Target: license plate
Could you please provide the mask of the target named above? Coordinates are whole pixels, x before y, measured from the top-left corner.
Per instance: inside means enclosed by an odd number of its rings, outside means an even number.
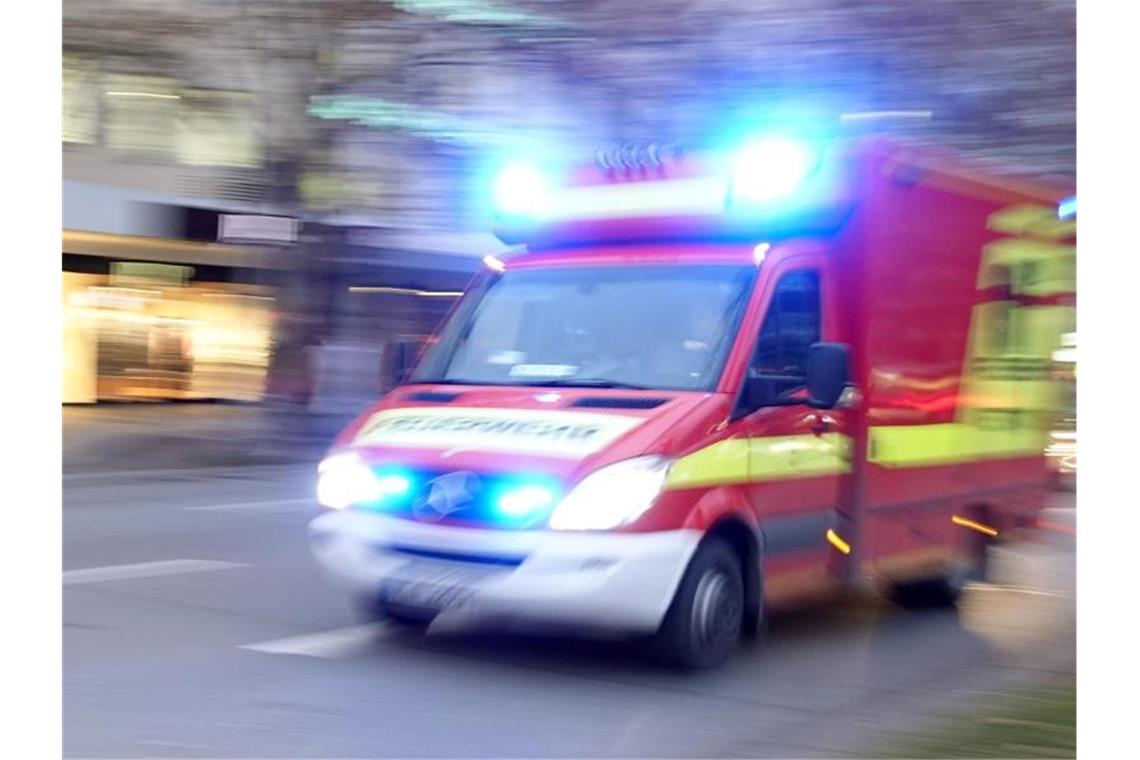
[[[427,563],[411,563],[402,567],[390,577],[381,582],[379,594],[382,601],[419,608],[440,611],[463,606],[473,597],[481,583],[486,580],[489,574],[486,570],[439,566]]]

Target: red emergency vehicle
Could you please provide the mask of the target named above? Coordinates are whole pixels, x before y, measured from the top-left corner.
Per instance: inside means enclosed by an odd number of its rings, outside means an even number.
[[[407,378],[347,428],[320,467],[318,499],[328,509],[310,525],[314,554],[371,615],[421,626],[440,615],[500,616],[613,628],[654,636],[664,653],[684,666],[720,664],[770,611],[818,598],[845,584],[874,582],[905,604],[951,604],[970,579],[984,576],[986,546],[1032,525],[1050,482],[1044,451],[1059,393],[1050,362],[1062,334],[1073,331],[1075,222],[1059,209],[1068,189],[1001,180],[964,170],[952,159],[895,143],[766,136],[731,150],[692,154],[658,148],[605,154],[596,165],[548,177],[538,166],[511,164],[494,188],[503,213],[499,236],[526,249],[502,260],[491,257]]]

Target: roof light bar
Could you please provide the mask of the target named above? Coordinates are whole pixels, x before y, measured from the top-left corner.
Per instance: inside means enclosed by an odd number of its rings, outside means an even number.
[[[549,184],[548,180],[536,165],[524,162],[514,162],[504,167],[496,177],[494,187],[494,199],[496,208],[502,213],[509,216],[536,217],[541,216],[548,204]]]
[[[783,137],[765,137],[746,144],[736,155],[733,169],[732,196],[734,203],[743,204],[768,203],[791,195],[819,164],[819,155],[807,143]]]

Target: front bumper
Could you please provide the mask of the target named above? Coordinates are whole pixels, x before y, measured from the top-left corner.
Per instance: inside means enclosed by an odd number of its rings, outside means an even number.
[[[323,514],[310,524],[310,542],[315,557],[332,578],[356,594],[376,596],[387,583],[421,583],[426,579],[463,577],[462,602],[445,610],[619,629],[634,632],[653,632],[659,627],[702,534],[694,529],[635,534],[626,533],[484,530],[424,524],[398,518],[349,510]]]

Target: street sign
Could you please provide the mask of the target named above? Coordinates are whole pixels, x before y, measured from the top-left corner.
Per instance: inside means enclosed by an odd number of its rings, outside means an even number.
[[[218,240],[223,242],[292,243],[296,241],[298,230],[298,221],[292,217],[261,215],[234,215],[224,214],[219,217]]]

